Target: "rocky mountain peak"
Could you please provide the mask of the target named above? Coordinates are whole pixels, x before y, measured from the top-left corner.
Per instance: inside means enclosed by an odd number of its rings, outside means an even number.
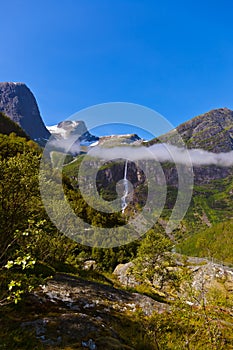
[[[204,114],[198,116],[178,126],[176,129],[186,144],[188,148],[201,148],[201,149],[217,153],[222,152],[227,152],[233,150],[233,111],[227,108],[218,108],[210,111]],[[176,143],[174,133],[170,132],[163,136],[162,139],[171,143]]]
[[[57,138],[60,139],[60,138],[65,139],[72,135],[76,135],[80,137],[81,137],[88,132],[87,128],[84,121],[76,121],[70,120],[66,120],[61,122],[60,121],[57,125],[49,126],[47,127],[51,134]]]
[[[50,137],[50,133],[46,128],[41,117],[37,103],[35,98],[33,94],[27,86],[27,85],[21,82],[0,82],[0,111],[7,115],[10,119],[19,124],[32,139],[47,139]]]
[[[188,122],[186,126],[186,131],[189,127],[192,133],[188,143],[188,147],[193,148],[200,148],[217,153],[222,152],[227,152],[233,150],[233,111],[227,108],[218,108],[210,111],[195,118]],[[181,125],[177,131],[182,132],[182,126]]]
[[[76,141],[79,143],[80,142],[82,146],[87,146],[99,140],[99,137],[97,137],[89,133],[89,132],[84,121],[65,120],[60,122],[56,125],[50,126],[47,127],[50,132],[55,139],[60,140],[76,137]]]

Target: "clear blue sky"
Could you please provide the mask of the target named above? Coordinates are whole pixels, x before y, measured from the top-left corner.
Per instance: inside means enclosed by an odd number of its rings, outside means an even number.
[[[156,110],[163,115],[174,125],[213,108],[226,106],[233,109],[233,2],[229,0],[216,1],[142,0],[58,0],[23,0],[1,1],[0,46],[0,81],[24,81],[35,94],[44,120],[47,125],[54,124],[83,108],[103,102],[122,101],[140,104]]]

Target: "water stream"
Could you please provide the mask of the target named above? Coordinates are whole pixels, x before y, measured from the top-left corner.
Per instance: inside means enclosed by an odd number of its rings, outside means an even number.
[[[124,191],[123,195],[121,199],[122,205],[121,204],[122,210],[122,212],[123,214],[127,206],[127,202],[126,199],[128,195],[129,188],[128,187],[127,172],[127,168],[128,162],[126,159],[124,171],[124,176],[123,181]]]

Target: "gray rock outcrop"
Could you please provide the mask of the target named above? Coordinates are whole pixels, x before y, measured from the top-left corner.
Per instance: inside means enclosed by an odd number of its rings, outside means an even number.
[[[50,132],[46,128],[40,114],[38,106],[35,98],[33,94],[27,86],[23,83],[5,82],[0,82],[0,111],[2,112],[24,129],[24,130],[31,138],[35,140],[48,139],[50,136]]]
[[[77,277],[64,274],[58,274],[53,278],[47,281],[46,285],[40,287],[32,294],[28,296],[24,320],[21,324],[22,328],[34,332],[35,336],[45,345],[52,346],[57,348],[63,342],[68,343],[72,348],[106,349],[127,349],[131,350],[136,349],[126,345],[118,330],[115,326],[118,316],[121,320],[125,317],[132,316],[139,310],[146,316],[150,315],[154,312],[161,313],[168,312],[170,308],[167,304],[158,302],[147,296],[115,288],[111,286],[81,279]]]

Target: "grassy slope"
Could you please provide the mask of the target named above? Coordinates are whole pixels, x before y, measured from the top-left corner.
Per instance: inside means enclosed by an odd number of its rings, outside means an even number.
[[[204,257],[212,258],[221,262],[228,264],[233,265],[233,227],[233,220],[215,224],[211,227],[200,231],[192,235],[184,241],[177,246],[177,250],[186,255]]]

